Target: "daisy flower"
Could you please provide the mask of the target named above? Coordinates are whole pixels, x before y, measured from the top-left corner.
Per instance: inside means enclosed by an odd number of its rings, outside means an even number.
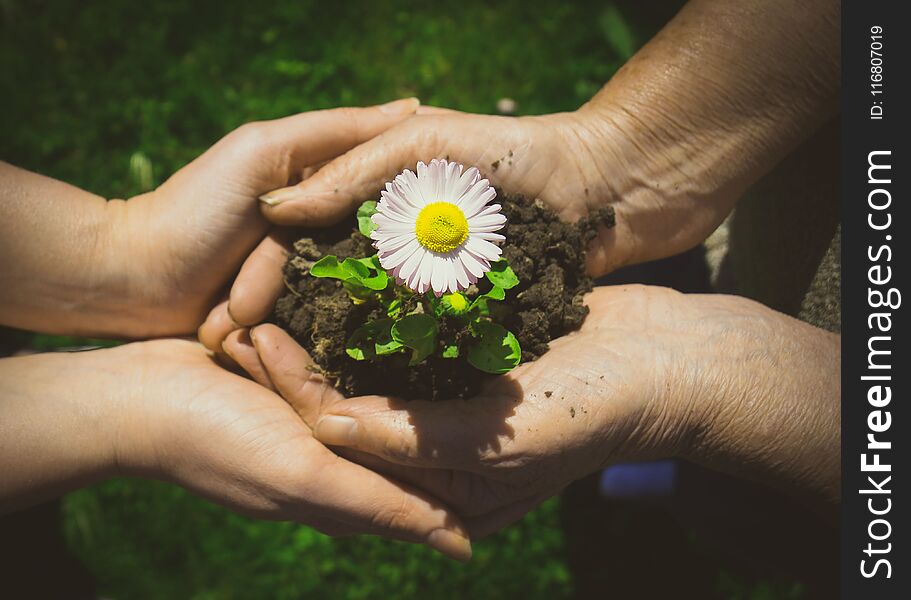
[[[504,236],[495,232],[504,227],[506,221],[499,204],[487,204],[497,196],[487,179],[481,179],[477,168],[464,169],[463,165],[434,158],[429,165],[419,162],[415,173],[407,169],[386,185],[371,221],[377,226],[371,234],[381,265],[399,283],[422,295],[430,288],[437,296],[466,289],[484,275],[503,252],[495,243],[505,240]]]

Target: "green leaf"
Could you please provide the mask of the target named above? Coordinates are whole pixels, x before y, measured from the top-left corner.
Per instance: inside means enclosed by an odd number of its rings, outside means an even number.
[[[515,368],[521,360],[521,349],[518,341],[513,334],[500,325],[488,322],[480,322],[475,326],[480,340],[468,350],[468,362],[476,368],[482,371],[494,374],[503,374]]]
[[[343,280],[350,278],[350,272],[342,267],[336,256],[328,255],[321,258],[312,265],[310,269],[310,274],[315,277],[322,278],[333,278]]]
[[[459,355],[459,349],[457,345],[447,345],[444,349],[442,354],[443,358],[457,358]]]
[[[375,357],[375,353],[374,345],[371,339],[373,335],[370,322],[355,330],[346,342],[346,353],[352,358],[360,361]]]
[[[373,257],[357,259],[349,258],[342,263],[342,267],[349,270],[361,285],[369,289],[377,291],[385,289],[390,279],[384,269],[380,266],[376,254]],[[376,270],[375,276],[371,273]]]
[[[491,270],[486,273],[487,278],[492,284],[505,290],[510,289],[518,285],[519,280],[505,259],[501,259],[492,264]]]
[[[370,235],[376,227],[372,220],[372,216],[377,213],[377,201],[366,201],[357,209],[357,219],[359,231],[366,237],[370,237]]]
[[[505,300],[505,289],[497,285],[494,285],[490,291],[483,295],[484,297],[495,300]]]
[[[412,314],[406,316],[398,321],[392,326],[392,338],[413,350],[409,364],[414,365],[419,363],[435,351],[438,329],[438,324],[435,318],[426,314]]]
[[[393,324],[393,319],[381,319],[372,323],[374,331],[374,347],[376,354],[380,356],[394,353],[400,350],[404,347],[402,343],[392,337],[391,329]]]
[[[386,288],[389,282],[389,278],[385,271],[380,267],[378,261],[374,261],[374,257],[361,259],[348,258],[339,264],[337,257],[328,255],[319,260],[311,266],[310,273],[313,277],[339,279],[344,283],[346,288],[353,297],[362,300],[368,298],[370,294],[362,289],[378,291]]]
[[[391,330],[393,323],[393,319],[381,319],[369,322],[354,331],[346,344],[346,353],[356,360],[374,359],[378,356],[388,355],[403,349],[403,344],[392,338]]]
[[[401,311],[402,303],[402,298],[394,298],[386,304],[383,300],[386,310],[387,316],[392,317],[397,317]]]
[[[477,297],[471,304],[468,311],[474,311],[477,315],[486,316],[490,314],[490,310],[488,304],[488,300],[501,300],[505,299],[505,290],[498,286],[494,285],[490,291]]]

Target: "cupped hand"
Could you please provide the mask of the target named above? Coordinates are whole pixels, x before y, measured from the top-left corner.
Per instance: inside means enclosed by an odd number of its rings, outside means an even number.
[[[108,203],[113,210],[123,206],[111,230],[123,240],[114,247],[130,249],[122,255],[133,263],[122,271],[142,274],[135,284],[142,317],[132,333],[138,337],[189,333],[195,331],[251,251],[259,244],[254,264],[267,264],[279,269],[284,260],[283,248],[271,237],[263,240],[269,226],[260,213],[257,198],[264,192],[299,181],[322,163],[371,138],[415,112],[417,99],[406,99],[380,106],[316,111],[270,121],[249,123],[230,133],[195,160],[174,174],[160,188],[124,203]],[[277,295],[277,288],[264,292]]]
[[[546,355],[488,383],[477,397],[461,400],[403,402],[393,398],[372,396],[344,399],[335,391],[315,401],[296,392],[315,376],[307,353],[280,328],[267,324],[254,328],[258,358],[231,351],[232,356],[258,380],[280,392],[314,428],[314,435],[347,457],[443,497],[465,518],[473,538],[498,530],[571,482],[614,460],[675,454],[695,418],[687,379],[668,389],[681,365],[680,345],[698,318],[675,306],[678,294],[659,288],[600,288],[585,299],[591,311],[581,330],[554,341]],[[685,325],[670,326],[673,318],[683,318]],[[234,333],[224,345],[232,349]]]
[[[807,390],[808,371],[823,389],[837,365],[837,338],[744,299],[724,296],[687,296],[661,287],[625,286],[596,289],[585,301],[591,310],[581,330],[554,341],[545,356],[489,383],[479,396],[466,400],[404,402],[377,396],[344,399],[334,390],[316,402],[296,392],[314,378],[306,352],[274,325],[255,327],[258,357],[249,352],[236,358],[261,382],[278,390],[314,428],[314,435],[346,457],[410,483],[448,501],[465,519],[474,538],[499,529],[571,482],[613,462],[680,456],[817,495],[827,495],[837,483],[838,394],[821,394],[813,384]],[[790,360],[799,361],[792,370],[781,365]]]
[[[586,105],[576,112],[527,117],[508,117],[470,114],[424,106],[416,114],[322,167],[313,176],[293,186],[278,189],[263,196],[262,214],[277,225],[326,226],[352,213],[361,202],[376,197],[383,186],[405,168],[414,169],[417,162],[439,157],[479,168],[483,176],[505,193],[543,200],[561,219],[572,222],[608,205],[615,210],[615,227],[601,227],[587,251],[587,270],[596,277],[624,265],[669,256],[702,242],[734,206],[730,194],[710,197],[711,177],[697,183],[678,162],[682,158],[657,149],[649,151],[656,138],[628,111]],[[234,325],[254,325],[269,313],[282,289],[281,270],[272,261],[259,257],[278,253],[276,244],[255,251],[236,281],[229,302],[210,313],[201,338],[214,351]]]
[[[128,406],[140,407],[119,418],[117,441],[119,472],[126,474],[159,478],[174,482],[204,497],[242,513],[260,518],[298,521],[331,535],[374,534],[428,545],[458,560],[470,558],[470,546],[459,519],[438,501],[408,485],[402,484],[337,456],[312,436],[311,430],[282,398],[264,387],[220,367],[200,344],[177,340],[160,340],[117,348],[134,397]],[[321,382],[313,380],[293,391],[299,400],[317,404],[330,390]]]

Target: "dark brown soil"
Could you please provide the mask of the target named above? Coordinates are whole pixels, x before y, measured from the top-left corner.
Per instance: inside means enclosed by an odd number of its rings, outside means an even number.
[[[275,322],[290,332],[345,395],[384,394],[407,399],[436,399],[469,397],[478,392],[483,381],[490,376],[477,370],[464,360],[431,357],[418,366],[408,367],[406,355],[385,356],[380,363],[353,360],[345,352],[346,341],[353,331],[371,317],[380,317],[379,308],[368,305],[354,305],[337,280],[309,277],[309,266],[323,255],[330,254],[343,258],[369,256],[375,252],[368,239],[358,233],[353,218],[333,228],[309,231],[294,244],[294,249],[285,267],[285,279],[288,290],[277,302],[274,317]],[[490,304],[497,307],[496,320],[514,333],[521,344],[523,362],[534,360],[547,351],[549,341],[579,328],[589,310],[582,303],[583,295],[592,289],[592,280],[584,274],[585,250],[600,226],[613,227],[614,212],[609,206],[574,224],[564,223],[540,201],[530,202],[500,195],[499,200],[508,219],[505,229],[504,255],[520,280],[520,285],[508,291],[505,302]],[[453,322],[442,322],[440,338],[445,338],[447,329],[457,325]],[[489,285],[485,279],[477,284],[483,293]]]

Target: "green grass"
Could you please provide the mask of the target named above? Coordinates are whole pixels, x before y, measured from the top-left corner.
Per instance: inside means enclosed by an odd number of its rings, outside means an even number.
[[[120,597],[226,599],[257,598],[492,598],[567,598],[571,590],[569,571],[562,560],[562,537],[554,501],[528,516],[522,523],[476,545],[474,558],[468,566],[456,564],[421,547],[369,537],[331,539],[310,529],[287,523],[259,522],[240,517],[171,486],[155,482],[115,481],[68,497],[66,535],[81,558],[93,567],[103,590]]]
[[[416,94],[426,103],[490,114],[501,97],[515,98],[522,115],[570,110],[585,102],[654,30],[610,2],[462,2],[458,4],[395,1],[327,2],[300,0],[260,3],[217,0],[39,2],[0,0],[0,159],[76,184],[106,197],[127,197],[155,186],[232,129],[245,122],[340,105],[364,105]],[[516,525],[477,545],[475,558],[469,566],[456,565],[422,548],[373,538],[332,540],[298,524],[255,522],[198,499],[171,485],[119,479],[69,495],[65,503],[65,532],[71,548],[92,570],[104,595],[116,598],[549,598],[568,598],[573,591],[556,500],[550,501]],[[750,588],[725,574],[720,581],[726,596],[741,598],[794,597]],[[31,346],[41,350],[83,343],[76,339],[34,335]]]

